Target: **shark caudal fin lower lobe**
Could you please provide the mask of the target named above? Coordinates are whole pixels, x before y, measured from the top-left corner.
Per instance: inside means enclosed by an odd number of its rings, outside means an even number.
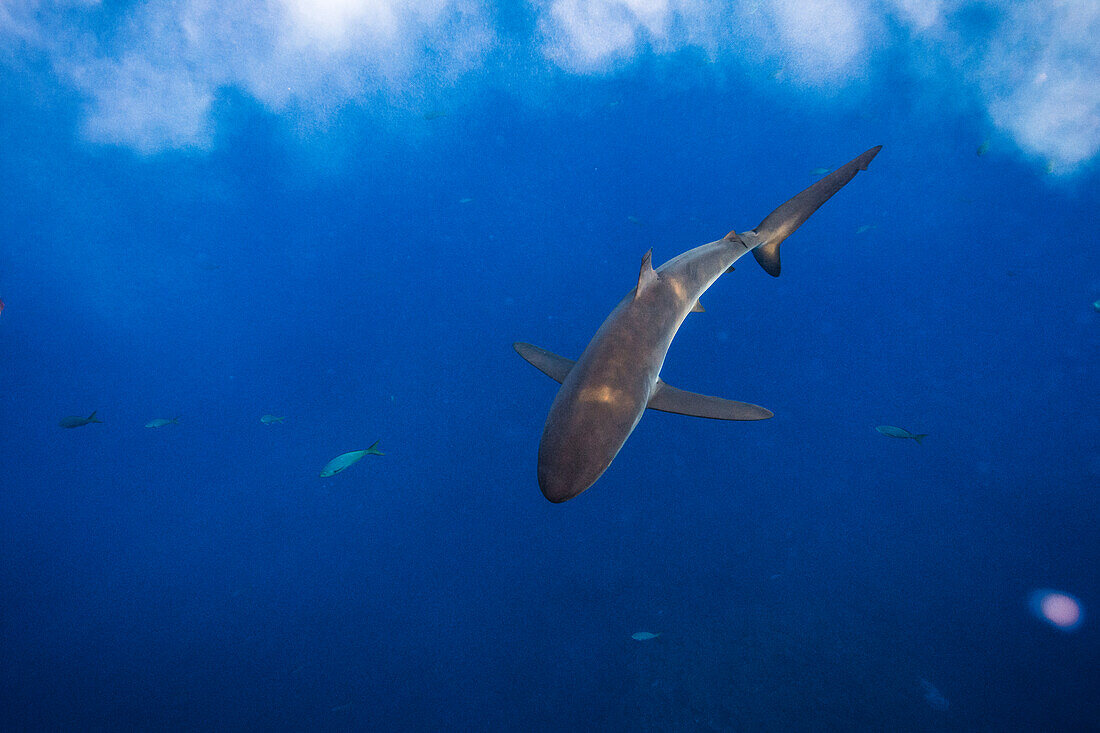
[[[821,205],[855,177],[859,171],[864,170],[881,149],[881,145],[869,150],[824,177],[789,200],[766,217],[754,230],[741,234],[743,241],[750,247],[756,260],[769,275],[779,277],[780,269],[779,245],[814,213]]]

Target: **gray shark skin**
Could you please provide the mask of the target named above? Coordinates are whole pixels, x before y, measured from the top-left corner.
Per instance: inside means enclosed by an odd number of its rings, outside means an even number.
[[[539,445],[537,475],[541,491],[550,502],[560,503],[579,495],[595,482],[615,458],[647,408],[694,416],[728,420],[761,420],[773,414],[760,406],[682,391],[664,383],[659,377],[668,348],[689,312],[702,310],[698,298],[741,257],[751,251],[768,274],[779,276],[779,245],[829,198],[866,167],[880,149],[878,145],[824,177],[772,212],[756,229],[740,234],[731,232],[723,238],[685,252],[653,270],[650,251],[643,259],[638,283],[604,321],[576,363],[530,344],[516,343],[513,348],[530,363],[561,384],[548,415]]]

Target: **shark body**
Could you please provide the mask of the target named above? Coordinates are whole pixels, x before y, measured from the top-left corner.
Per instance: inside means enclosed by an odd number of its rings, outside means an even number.
[[[740,234],[732,231],[721,239],[692,249],[653,269],[650,252],[644,256],[636,288],[628,293],[605,320],[576,362],[527,343],[514,343],[515,351],[537,368],[561,384],[545,424],[538,451],[537,481],[545,497],[556,504],[573,498],[591,486],[611,463],[647,409],[725,420],[758,420],[772,417],[771,411],[756,405],[687,392],[668,385],[659,378],[668,348],[689,312],[702,310],[698,298],[743,255],[751,251],[768,274],[779,276],[779,245],[829,198],[852,179],[881,150],[879,145],[838,168],[775,210],[756,229]]]

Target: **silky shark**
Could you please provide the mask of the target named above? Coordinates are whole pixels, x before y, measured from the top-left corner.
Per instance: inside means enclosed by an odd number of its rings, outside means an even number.
[[[636,288],[628,293],[602,324],[576,362],[530,344],[517,342],[512,346],[525,360],[561,384],[546,421],[539,446],[537,472],[539,486],[547,500],[559,504],[588,489],[609,466],[647,409],[722,420],[762,420],[774,414],[761,406],[683,391],[664,383],[659,377],[670,343],[689,313],[703,310],[698,298],[743,255],[751,251],[759,264],[772,276],[780,275],[779,245],[819,207],[866,167],[882,147],[878,145],[822,178],[768,215],[755,229],[738,234],[734,230],[721,239],[685,252],[654,269],[651,250],[644,255]]]

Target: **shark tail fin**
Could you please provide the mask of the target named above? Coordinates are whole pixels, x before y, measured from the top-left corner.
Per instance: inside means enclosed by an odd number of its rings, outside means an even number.
[[[786,202],[766,217],[754,230],[741,235],[746,244],[750,247],[756,260],[768,274],[778,278],[780,272],[779,245],[788,237],[825,202],[855,177],[859,171],[864,170],[882,147],[876,146],[825,176]]]
[[[97,410],[92,412],[87,419],[87,423],[101,423],[104,422],[96,418]]]
[[[780,275],[781,265],[779,253],[780,249],[781,240],[779,241],[769,242],[759,245],[751,250],[754,257],[767,274],[777,278]]]

